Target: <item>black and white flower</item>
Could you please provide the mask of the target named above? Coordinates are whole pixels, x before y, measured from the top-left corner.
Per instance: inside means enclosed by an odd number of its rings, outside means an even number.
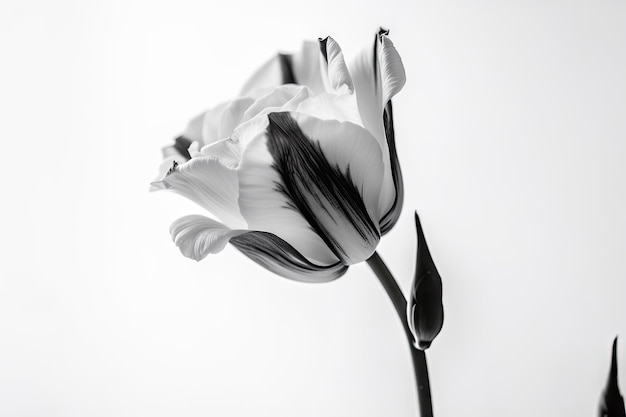
[[[186,216],[175,221],[170,229],[173,240],[185,256],[197,260],[222,250],[228,241],[250,258],[279,275],[300,281],[321,282],[336,279],[351,265],[368,259],[374,252],[381,237],[393,227],[400,213],[403,196],[402,179],[396,154],[391,99],[405,84],[405,72],[400,58],[386,31],[381,30],[376,35],[374,44],[358,56],[348,68],[339,44],[329,37],[315,42],[305,42],[300,52],[293,54],[279,54],[259,69],[245,85],[240,96],[194,118],[173,145],[163,149],[166,156],[159,179],[152,183],[152,189],[168,189],[187,197],[208,211],[214,218],[197,215]]]

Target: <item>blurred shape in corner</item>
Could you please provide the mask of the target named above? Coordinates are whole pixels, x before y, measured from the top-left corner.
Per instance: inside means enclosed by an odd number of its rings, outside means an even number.
[[[599,414],[600,417],[625,417],[626,415],[623,397],[620,393],[618,383],[617,354],[617,337],[614,338],[612,350],[612,358],[608,381],[600,399]]]

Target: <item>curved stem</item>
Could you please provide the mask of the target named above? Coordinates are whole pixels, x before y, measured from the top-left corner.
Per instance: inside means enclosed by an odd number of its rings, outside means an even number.
[[[425,352],[416,348],[413,343],[413,337],[408,325],[407,316],[407,302],[402,292],[392,274],[378,254],[374,252],[374,254],[366,261],[381,283],[394,306],[397,314],[401,322],[409,344],[415,374],[420,414],[421,417],[433,417],[429,378]]]

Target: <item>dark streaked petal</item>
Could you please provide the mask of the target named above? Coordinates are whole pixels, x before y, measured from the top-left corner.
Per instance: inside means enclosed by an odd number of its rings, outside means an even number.
[[[251,259],[272,272],[289,279],[304,282],[314,283],[331,281],[340,277],[346,272],[348,267],[340,263],[324,266],[317,265],[309,261],[289,244],[272,233],[252,231],[231,238],[230,243]]]
[[[298,211],[293,209],[287,197],[276,190],[277,184],[282,183],[279,175],[272,167],[273,161],[267,147],[265,133],[268,123],[267,117],[262,117],[263,124],[251,123],[238,132],[240,141],[247,144],[243,149],[241,163],[238,170],[239,188],[239,202],[240,211],[248,225],[248,229],[269,232],[276,235],[286,241],[307,258],[314,262],[325,265],[336,263],[338,259],[331,251]]]
[[[286,112],[268,114],[269,122],[267,133],[267,147],[274,161],[273,167],[280,174],[281,182],[276,188],[288,198],[292,208],[300,212],[310,225],[339,259],[347,265],[363,261],[373,253],[380,237],[377,223],[372,221],[362,195],[353,181],[350,171],[350,164],[344,172],[336,165],[332,165],[322,149],[319,142],[315,142],[305,135],[292,116]],[[342,141],[341,135],[346,132],[337,131],[334,142],[340,148]],[[337,127],[345,127],[348,123],[340,124],[336,123]],[[354,162],[358,161],[359,157],[354,157]]]
[[[304,135],[316,143],[330,165],[349,178],[352,182],[362,198],[368,213],[373,222],[378,225],[377,220],[381,214],[378,209],[384,166],[382,162],[382,153],[371,133],[360,126],[350,122],[343,123],[338,120],[321,120],[308,114],[301,114],[293,112],[289,113],[294,119]],[[347,94],[342,97],[349,97]]]
[[[204,259],[210,253],[214,254],[220,252],[232,237],[247,232],[244,230],[233,230],[222,224],[205,216],[195,215],[188,215],[177,220],[170,226],[170,233],[174,242],[184,256],[197,261]]]
[[[395,197],[392,205],[388,211],[384,214],[380,221],[381,233],[384,236],[395,225],[401,213],[404,197],[403,181],[402,174],[397,154],[393,121],[392,105],[390,99],[385,108],[383,118],[385,131],[389,152],[389,158],[390,166],[395,192]]]

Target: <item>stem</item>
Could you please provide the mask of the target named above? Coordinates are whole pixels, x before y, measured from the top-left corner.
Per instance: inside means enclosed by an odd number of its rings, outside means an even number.
[[[378,254],[374,252],[374,254],[366,261],[381,283],[394,306],[397,314],[401,322],[408,341],[412,359],[416,381],[419,407],[421,417],[433,417],[429,378],[425,352],[416,348],[413,343],[413,337],[408,325],[407,316],[407,302],[402,292],[392,274]]]

